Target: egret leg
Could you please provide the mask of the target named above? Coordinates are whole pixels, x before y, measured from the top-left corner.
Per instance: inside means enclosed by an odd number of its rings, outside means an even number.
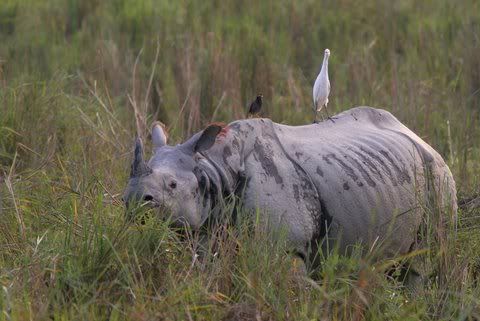
[[[320,114],[322,118],[322,123],[325,119],[322,113],[320,113]]]
[[[328,112],[327,105],[324,106],[326,111],[327,117],[327,119],[331,120],[334,124],[335,123],[334,119],[336,118],[334,117],[330,117]]]
[[[319,122],[317,120],[317,116],[318,112],[317,109],[314,109],[314,119],[313,123],[315,124]]]

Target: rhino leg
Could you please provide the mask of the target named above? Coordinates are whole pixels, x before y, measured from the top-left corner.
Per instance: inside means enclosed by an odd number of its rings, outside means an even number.
[[[406,271],[406,274],[403,280],[405,286],[412,294],[417,295],[421,294],[422,289],[423,289],[425,284],[426,278],[425,276],[419,273],[411,267]]]

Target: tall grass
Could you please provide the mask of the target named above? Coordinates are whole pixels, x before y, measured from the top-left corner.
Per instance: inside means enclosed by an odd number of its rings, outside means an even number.
[[[243,319],[274,320],[331,320],[479,319],[480,238],[478,200],[480,173],[480,4],[476,1],[361,1],[259,1],[43,0],[3,0],[0,6],[0,212],[0,304],[2,320],[46,319],[177,320]],[[265,115],[280,123],[301,124],[311,121],[311,88],[327,46],[332,52],[330,67],[332,90],[329,108],[338,112],[360,104],[386,108],[438,150],[448,162],[454,174],[463,204],[457,233],[439,234],[435,220],[430,221],[427,230],[433,238],[423,259],[434,268],[419,295],[413,297],[403,284],[384,273],[392,262],[379,262],[356,254],[347,258],[336,253],[324,258],[317,281],[299,278],[296,263],[288,254],[281,236],[272,240],[262,227],[251,222],[219,229],[215,234],[216,243],[201,261],[194,250],[199,240],[181,238],[163,223],[150,218],[144,226],[125,225],[120,197],[126,182],[134,134],[148,136],[146,129],[153,120],[160,120],[168,126],[172,142],[178,142],[211,121],[230,121],[244,116],[247,104],[260,92],[264,95]],[[426,217],[437,218],[446,214],[435,208],[426,210]]]

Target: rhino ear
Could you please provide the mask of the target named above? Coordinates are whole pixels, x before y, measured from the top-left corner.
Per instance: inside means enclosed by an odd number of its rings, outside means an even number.
[[[198,140],[194,143],[193,149],[194,153],[205,151],[212,147],[215,142],[217,136],[220,132],[222,130],[222,126],[221,126],[217,124],[212,124],[207,127],[202,133]]]
[[[165,125],[158,121],[157,121],[153,123],[151,134],[154,149],[160,148],[166,145],[167,141],[167,137],[168,137],[165,129]]]

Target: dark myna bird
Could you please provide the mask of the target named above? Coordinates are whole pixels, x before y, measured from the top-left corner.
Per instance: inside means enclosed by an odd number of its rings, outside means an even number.
[[[257,114],[261,111],[262,103],[262,99],[263,95],[261,94],[259,94],[256,98],[251,104],[249,108],[248,115],[249,116],[253,116]]]

